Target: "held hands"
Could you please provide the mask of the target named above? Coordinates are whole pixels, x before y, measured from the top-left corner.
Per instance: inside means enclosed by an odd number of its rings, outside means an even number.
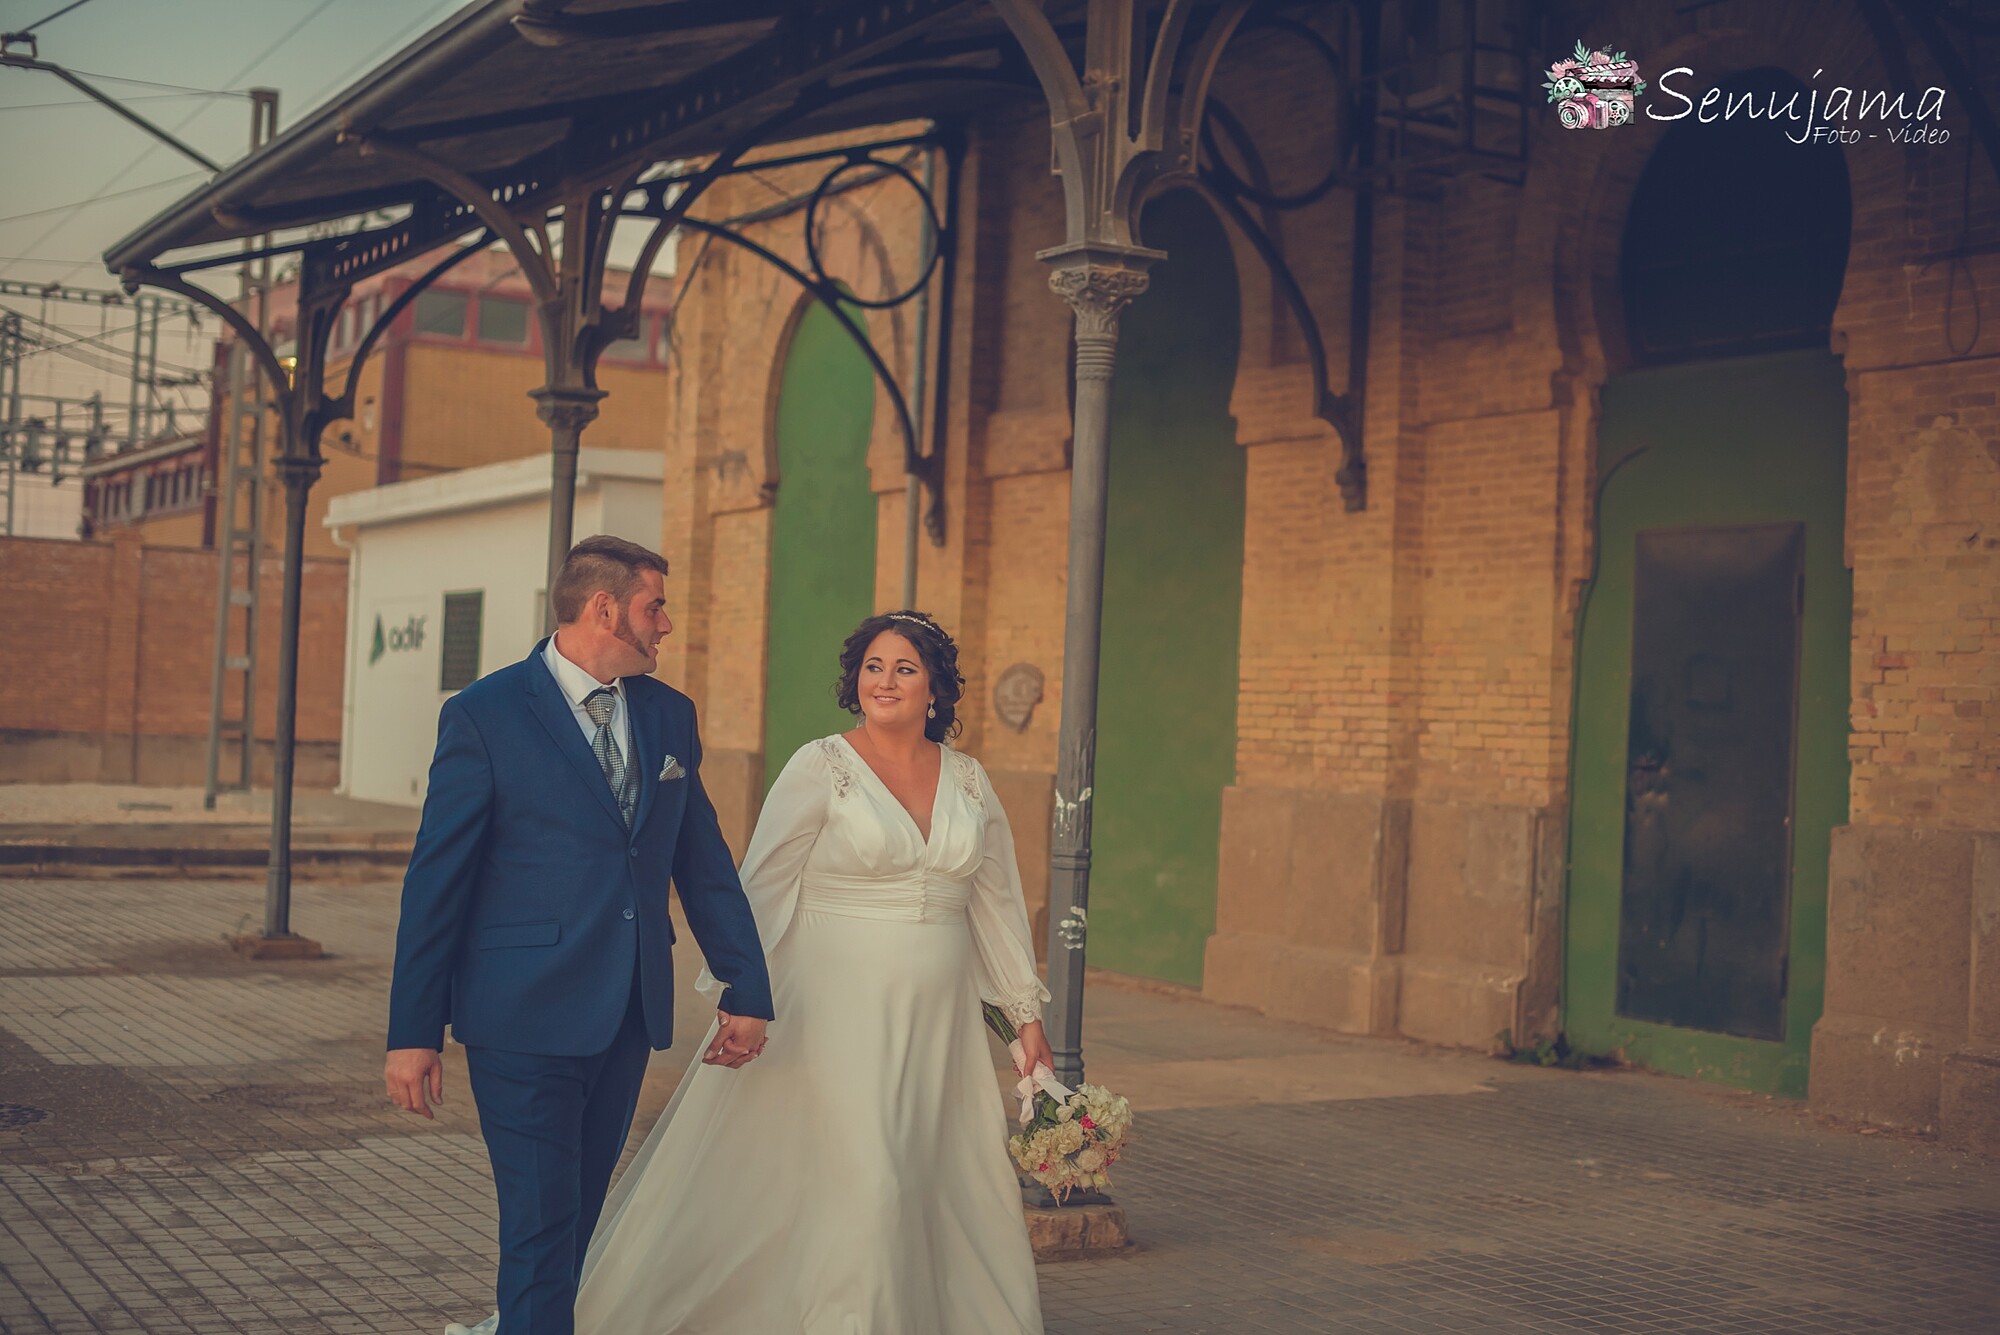
[[[441,1052],[428,1048],[390,1049],[385,1064],[385,1082],[390,1100],[403,1110],[434,1119],[431,1106],[442,1106],[444,1069]]]
[[[714,1038],[702,1058],[703,1063],[739,1069],[760,1054],[767,1042],[766,1031],[767,1021],[761,1018],[732,1015],[718,1010],[718,1027]]]

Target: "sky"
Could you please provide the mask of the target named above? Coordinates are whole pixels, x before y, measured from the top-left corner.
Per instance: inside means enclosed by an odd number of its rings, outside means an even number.
[[[279,128],[291,124],[463,5],[464,0],[88,0],[35,30],[42,59],[66,66],[225,166],[248,151],[250,105],[244,90],[256,85],[279,89]],[[204,180],[206,171],[45,72],[0,68],[0,278],[97,286],[113,285],[99,258],[105,248]],[[0,29],[12,32],[60,10],[69,0],[0,0]]]
[[[34,26],[41,59],[62,65],[225,166],[248,152],[251,86],[277,88],[279,129],[291,125],[462,6],[466,0],[90,0],[60,15],[68,0],[0,0],[0,32]],[[207,178],[207,171],[46,72],[0,67],[0,279],[106,290],[118,287],[100,259],[104,250]],[[78,398],[102,392],[113,431],[122,430],[127,414],[133,317],[128,308],[91,307],[0,293],[0,307],[20,313],[43,345],[25,358],[21,386],[27,394]],[[161,377],[180,378],[209,366],[216,322],[174,316],[162,324],[157,358]],[[159,405],[174,404],[177,426],[198,426],[206,392],[171,386],[155,395]],[[233,269],[213,287],[234,297]]]
[[[281,131],[458,9],[467,0],[89,0],[63,14],[70,0],[0,0],[0,32],[33,27],[41,59],[64,66],[224,166],[248,152],[251,86],[276,88]],[[115,291],[102,251],[206,179],[207,171],[46,72],[0,67],[0,279]],[[0,293],[0,308],[20,313],[39,344],[22,362],[23,393],[77,399],[101,393],[113,432],[126,424],[133,318],[129,308],[79,305]],[[16,478],[15,533],[75,536],[79,487],[48,485],[46,473]],[[210,365],[217,322],[176,316],[162,323],[158,346],[159,376],[185,379]],[[198,427],[208,401],[201,387],[169,387],[154,392],[157,430],[170,404],[179,428]],[[29,397],[23,416],[48,416],[51,404]],[[234,297],[233,269],[214,289]]]

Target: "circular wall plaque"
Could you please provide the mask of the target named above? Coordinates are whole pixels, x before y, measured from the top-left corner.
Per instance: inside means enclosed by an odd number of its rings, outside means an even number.
[[[999,719],[1017,732],[1026,731],[1035,707],[1043,698],[1044,676],[1041,670],[1032,664],[1021,662],[1009,666],[1001,672],[994,685],[994,708]]]

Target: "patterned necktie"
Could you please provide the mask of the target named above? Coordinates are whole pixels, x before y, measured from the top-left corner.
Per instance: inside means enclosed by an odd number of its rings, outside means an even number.
[[[616,694],[610,689],[601,687],[589,693],[584,702],[584,710],[596,727],[592,748],[605,778],[618,804],[621,815],[629,827],[632,815],[627,792],[627,769],[611,726],[616,704]]]

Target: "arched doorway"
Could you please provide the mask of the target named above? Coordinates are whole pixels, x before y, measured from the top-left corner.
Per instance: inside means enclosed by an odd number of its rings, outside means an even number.
[[[1624,233],[1620,276],[1631,366],[1604,385],[1599,440],[1598,566],[1579,622],[1564,1016],[1571,1043],[1588,1052],[1618,1052],[1646,1066],[1803,1096],[1812,1026],[1823,1003],[1828,842],[1847,814],[1847,703],[1852,584],[1843,560],[1847,407],[1843,369],[1827,344],[1846,264],[1851,211],[1845,163],[1837,148],[1789,143],[1780,121],[1742,120],[1679,124],[1658,146],[1637,189]],[[1723,90],[1787,93],[1800,85],[1779,70],[1756,70],[1727,81]]]
[[[779,388],[775,425],[778,481],[771,524],[769,620],[765,709],[764,784],[766,791],[799,745],[851,726],[853,720],[834,703],[838,653],[845,636],[873,610],[877,530],[876,504],[867,463],[875,393],[871,366],[837,319],[820,303],[806,305],[788,342]]]
[[[1246,466],[1229,409],[1240,340],[1239,294],[1227,236],[1207,206],[1192,193],[1174,192],[1147,206],[1141,235],[1170,257],[1152,271],[1149,288],[1123,315],[1112,399],[1100,693],[1095,778],[1091,895],[1092,961],[1123,972],[1199,985],[1205,941],[1213,930],[1223,789],[1234,781]]]

